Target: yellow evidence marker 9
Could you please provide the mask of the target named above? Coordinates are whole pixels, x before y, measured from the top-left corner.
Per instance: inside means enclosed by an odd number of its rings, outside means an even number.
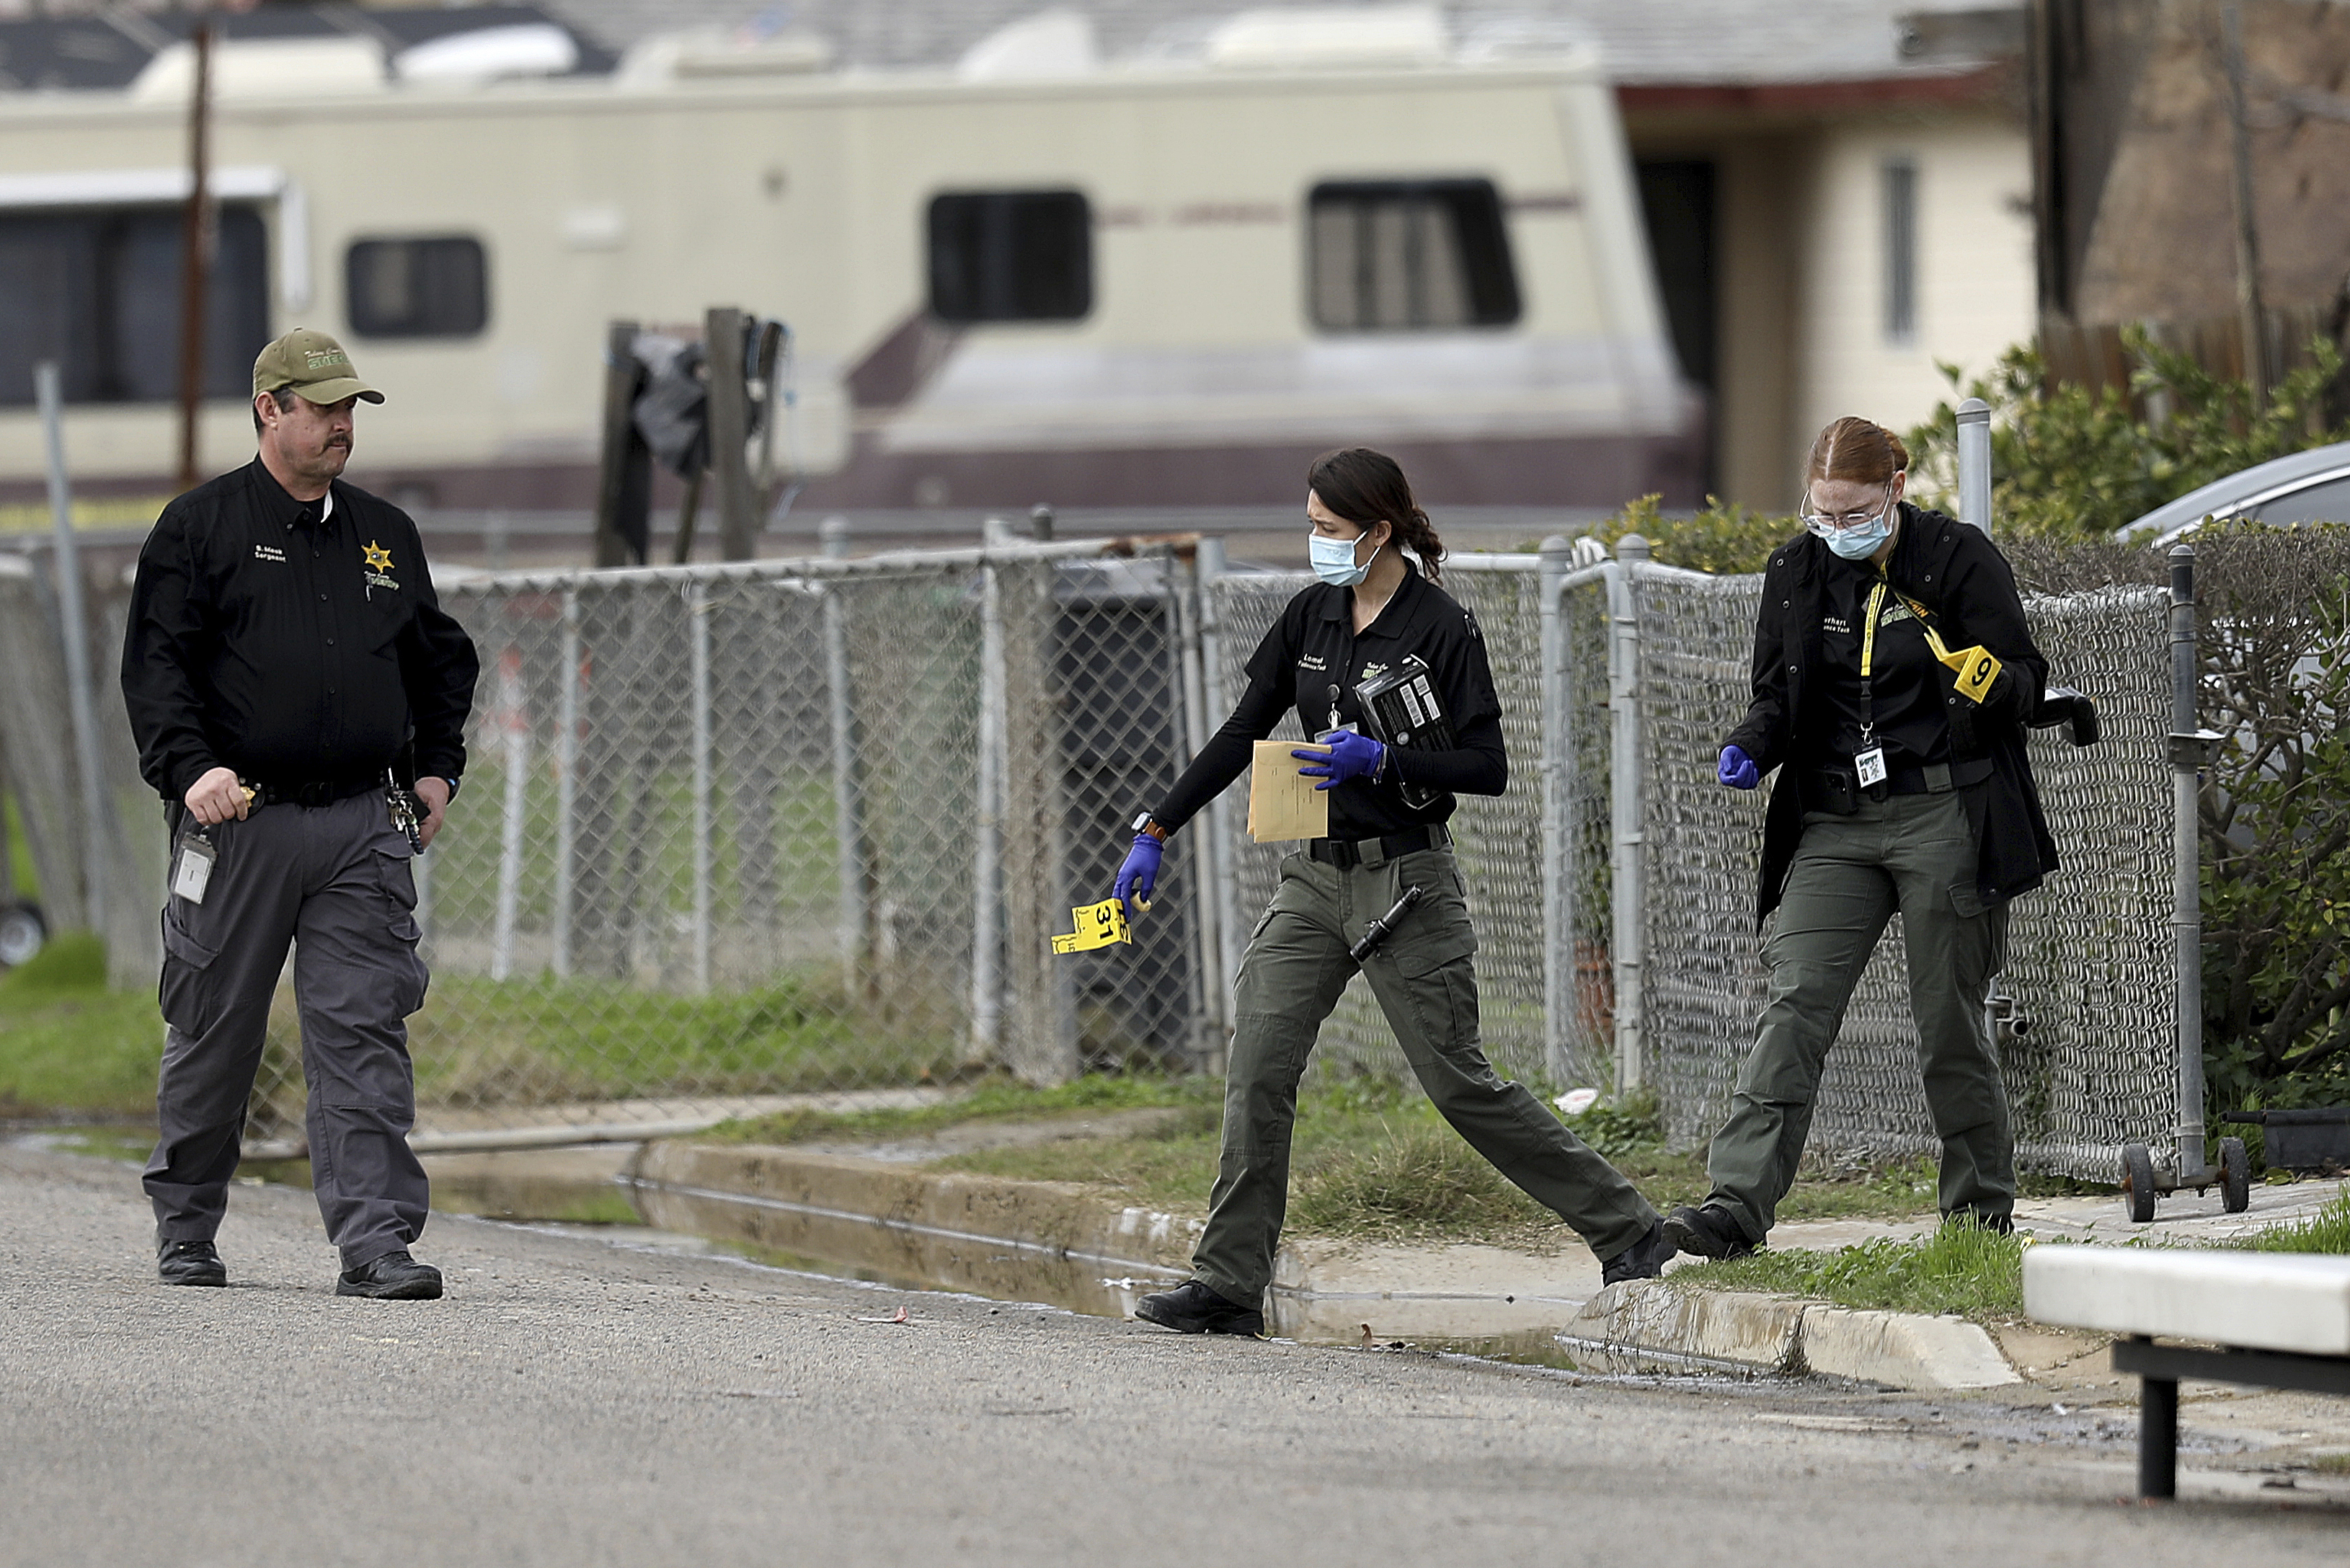
[[[1072,909],[1074,930],[1052,937],[1052,950],[1056,955],[1083,952],[1112,945],[1131,944],[1132,939],[1122,904],[1116,898],[1089,906]]]

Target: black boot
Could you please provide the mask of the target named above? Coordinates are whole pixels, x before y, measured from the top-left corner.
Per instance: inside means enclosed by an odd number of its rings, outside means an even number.
[[[227,1273],[213,1242],[207,1241],[162,1241],[159,1244],[158,1271],[160,1281],[169,1285],[221,1287],[227,1283]]]
[[[1603,1286],[1627,1281],[1656,1278],[1661,1275],[1664,1264],[1674,1257],[1679,1250],[1676,1243],[1666,1234],[1662,1222],[1652,1223],[1648,1232],[1629,1248],[1603,1262]]]
[[[1211,1334],[1263,1337],[1263,1319],[1260,1311],[1234,1303],[1196,1279],[1169,1291],[1145,1296],[1136,1304],[1135,1317],[1186,1334]]]
[[[341,1272],[335,1293],[338,1295],[401,1300],[439,1299],[443,1293],[442,1276],[436,1268],[416,1262],[406,1250],[399,1250],[378,1258],[359,1267]]]
[[[1727,1210],[1709,1204],[1702,1207],[1684,1206],[1677,1209],[1663,1221],[1665,1234],[1679,1251],[1710,1259],[1730,1259],[1752,1254],[1757,1248]]]

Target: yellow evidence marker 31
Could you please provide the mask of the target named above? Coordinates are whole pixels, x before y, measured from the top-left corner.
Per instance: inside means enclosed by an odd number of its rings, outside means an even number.
[[[1090,906],[1073,908],[1073,931],[1053,935],[1052,950],[1056,955],[1083,952],[1112,945],[1131,944],[1132,939],[1122,904],[1116,898]]]

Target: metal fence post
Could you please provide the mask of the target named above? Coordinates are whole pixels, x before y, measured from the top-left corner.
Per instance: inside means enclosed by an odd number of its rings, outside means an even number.
[[[711,659],[707,584],[696,581],[687,590],[690,646],[692,804],[691,877],[693,990],[698,993],[709,992],[712,976],[712,784]]]
[[[565,588],[562,597],[561,669],[558,677],[556,756],[556,837],[551,940],[551,969],[558,978],[570,978],[571,960],[575,856],[577,849],[576,811],[577,792],[578,737],[581,677],[580,612],[577,588]]]
[[[1637,535],[1627,535],[1617,544],[1617,560],[1607,577],[1610,608],[1611,842],[1613,874],[1612,934],[1617,1093],[1625,1096],[1638,1092],[1644,1085],[1644,829],[1645,809],[1640,702],[1640,634],[1638,607],[1638,570],[1651,556],[1648,541]]]
[[[824,652],[832,748],[838,890],[837,946],[845,986],[853,992],[857,987],[867,925],[863,833],[856,753],[857,737],[848,670],[847,608],[842,583],[827,583],[822,589]],[[818,529],[823,553],[827,559],[845,559],[849,552],[850,528],[845,516],[827,517]]]
[[[1200,816],[1208,853],[1207,870],[1216,905],[1219,969],[1216,978],[1227,1013],[1242,955],[1244,928],[1240,917],[1233,830],[1226,801],[1221,794]],[[1225,542],[1220,535],[1199,540],[1196,563],[1200,613],[1201,675],[1204,701],[1203,728],[1211,734],[1223,706],[1223,661],[1220,586],[1225,572]],[[1211,1071],[1222,1069],[1222,1049],[1204,1065]]]
[[[1572,546],[1565,537],[1555,535],[1543,541],[1537,588],[1541,691],[1541,820],[1544,1063],[1554,1083],[1566,1084],[1572,1075],[1567,1025],[1572,1005],[1572,941],[1566,910],[1566,790],[1565,638],[1563,614],[1564,581],[1570,567]]]
[[[2170,551],[2170,605],[2168,614],[2172,662],[2172,732],[2169,740],[2174,794],[2174,872],[2173,920],[2178,988],[2178,1112],[2176,1138],[2178,1180],[2186,1186],[2206,1172],[2202,1045],[2199,791],[2199,773],[2217,736],[2203,731],[2198,721],[2197,618],[2193,546],[2182,542]]]
[[[1987,535],[1992,532],[1992,479],[1990,406],[1982,400],[1970,398],[1961,402],[1956,416],[1960,520],[1973,525]]]
[[[62,436],[62,401],[59,369],[55,361],[43,361],[35,368],[36,389],[43,420],[48,490],[56,544],[55,574],[67,676],[68,712],[72,729],[84,831],[85,907],[91,931],[102,934],[108,930],[108,815],[92,698],[88,632]]]
[[[1220,1054],[1229,1029],[1229,993],[1223,983],[1223,943],[1220,924],[1222,898],[1218,884],[1215,822],[1212,814],[1202,812],[1190,857],[1196,919],[1196,989],[1201,1005],[1195,1054],[1201,1062]],[[1184,754],[1177,758],[1176,772],[1204,747],[1214,725],[1205,675],[1204,647],[1205,592],[1201,570],[1204,540],[1187,564],[1170,553],[1167,562],[1170,608],[1180,619]]]
[[[514,947],[520,904],[520,884],[524,871],[530,742],[525,694],[518,649],[511,647],[503,651],[499,661],[497,722],[504,731],[502,763],[505,771],[502,806],[498,883],[494,909],[490,977],[503,981],[512,976]]]
[[[983,559],[982,566],[982,636],[975,789],[976,824],[973,850],[973,917],[972,968],[972,1047],[976,1057],[990,1062],[997,1059],[1002,1023],[1002,864],[1003,758],[1007,674],[1000,569],[992,559]],[[985,545],[990,552],[1009,544],[1009,526],[1000,519],[986,520]]]

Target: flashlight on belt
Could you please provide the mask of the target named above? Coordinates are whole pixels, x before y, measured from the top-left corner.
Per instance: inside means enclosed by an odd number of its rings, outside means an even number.
[[[1351,959],[1359,965],[1378,948],[1424,897],[1426,889],[1419,885],[1407,888],[1394,905],[1382,916],[1370,922],[1364,934],[1349,950]]]

